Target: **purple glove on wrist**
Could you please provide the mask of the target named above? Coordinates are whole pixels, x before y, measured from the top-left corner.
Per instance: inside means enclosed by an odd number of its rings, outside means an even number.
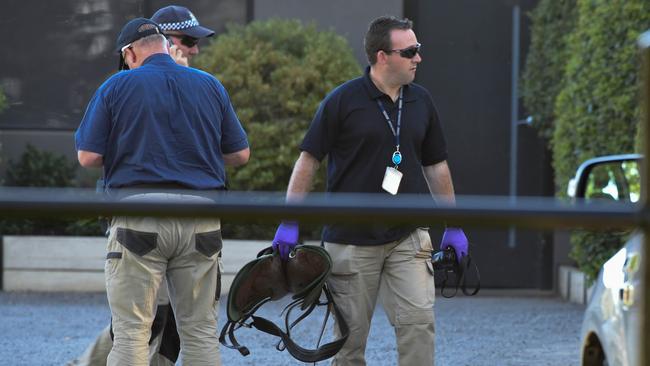
[[[289,254],[297,244],[299,235],[299,227],[297,222],[282,222],[279,226],[276,232],[272,245],[274,251],[278,252],[282,260],[287,260],[289,255]]]
[[[449,247],[453,248],[456,254],[457,260],[460,262],[462,258],[468,254],[468,240],[465,234],[462,229],[449,227],[444,232],[440,246],[441,249],[444,250]]]

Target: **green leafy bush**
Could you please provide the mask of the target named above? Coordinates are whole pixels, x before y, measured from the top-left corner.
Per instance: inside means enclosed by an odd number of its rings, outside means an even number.
[[[575,27],[577,14],[576,5],[576,0],[541,0],[530,15],[531,23],[531,41],[526,60],[522,81],[521,94],[525,108],[534,119],[533,124],[544,139],[549,140],[553,134],[554,122],[556,118],[554,112],[555,100],[564,83],[564,71],[569,52],[567,45],[567,37]]]
[[[18,162],[9,161],[8,168],[6,174],[6,185],[10,186],[33,187],[68,187],[72,185],[75,176],[76,166],[70,162],[62,155],[58,155],[45,151],[40,151],[32,145],[28,144],[25,151]]]
[[[338,85],[361,74],[361,70],[346,40],[331,31],[318,31],[314,25],[303,25],[300,21],[274,19],[265,21],[255,21],[245,25],[231,25],[209,45],[203,48],[195,63],[196,67],[213,74],[222,82],[228,91],[237,113],[248,134],[251,147],[251,159],[246,166],[228,170],[229,188],[236,190],[261,191],[285,191],[295,162],[299,154],[298,147],[320,102],[328,92]],[[232,237],[265,238],[272,236],[272,225],[250,225],[239,227],[224,225],[224,235]],[[324,189],[323,174],[318,174],[315,181],[315,189]]]
[[[2,113],[8,106],[7,98],[6,97],[1,87],[0,90],[0,113]]]
[[[228,91],[237,113],[249,136],[251,147],[251,160],[246,166],[229,170],[230,187],[237,190],[285,190],[295,161],[299,153],[298,146],[320,102],[329,91],[343,82],[360,75],[361,71],[346,40],[330,31],[318,31],[314,25],[306,26],[296,20],[275,20],[255,21],[245,26],[232,25],[212,43],[203,49],[195,64],[199,68],[213,74],[220,79]],[[322,188],[320,176],[317,185]]]
[[[76,164],[67,160],[65,156],[56,154],[46,151],[42,151],[29,144],[18,162],[10,161],[7,168],[5,185],[23,187],[75,187]],[[96,218],[77,219],[54,217],[45,219],[6,219],[0,220],[0,235],[101,235],[102,231]]]
[[[632,152],[640,115],[639,102],[640,82],[638,73],[640,60],[636,43],[638,36],[650,26],[650,3],[646,0],[613,1],[593,0],[578,0],[578,20],[575,29],[568,38],[568,58],[565,70],[563,86],[557,97],[554,112],[557,117],[552,142],[553,158],[558,196],[563,196],[568,182],[581,162],[593,156]],[[624,233],[576,233],[572,239],[573,246],[572,256],[591,279],[607,258],[617,250],[625,237]]]

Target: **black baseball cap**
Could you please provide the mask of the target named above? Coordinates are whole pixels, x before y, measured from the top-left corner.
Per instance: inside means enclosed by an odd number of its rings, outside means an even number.
[[[122,52],[124,48],[142,38],[156,34],[164,34],[157,23],[149,19],[143,18],[135,18],[127,23],[122,29],[116,41],[116,51],[119,55],[120,61],[119,70],[127,70],[129,69],[122,56]]]
[[[162,8],[155,12],[151,18],[151,20],[159,24],[160,28],[165,32],[172,31],[177,31],[185,35],[196,38],[202,38],[209,37],[215,34],[213,30],[200,25],[197,19],[191,11],[184,7],[175,5],[171,5]]]

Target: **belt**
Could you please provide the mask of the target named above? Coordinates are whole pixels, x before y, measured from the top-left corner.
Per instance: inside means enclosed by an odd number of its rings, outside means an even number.
[[[150,183],[136,184],[128,186],[124,186],[116,189],[109,189],[108,196],[117,200],[120,200],[126,197],[139,194],[152,193],[161,193],[184,194],[203,197],[211,199],[215,199],[215,192],[226,191],[225,187],[214,188],[205,190],[199,190],[177,183],[173,183]]]

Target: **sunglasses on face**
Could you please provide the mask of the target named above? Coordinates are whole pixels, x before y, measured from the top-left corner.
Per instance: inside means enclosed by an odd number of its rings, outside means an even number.
[[[420,51],[421,45],[420,43],[417,43],[413,46],[411,46],[407,48],[401,49],[385,50],[386,53],[399,52],[399,55],[404,58],[411,59],[415,57]]]
[[[199,43],[199,40],[200,39],[185,35],[177,35],[173,34],[168,36],[174,37],[180,39],[181,44],[189,48],[191,48],[195,46]]]

